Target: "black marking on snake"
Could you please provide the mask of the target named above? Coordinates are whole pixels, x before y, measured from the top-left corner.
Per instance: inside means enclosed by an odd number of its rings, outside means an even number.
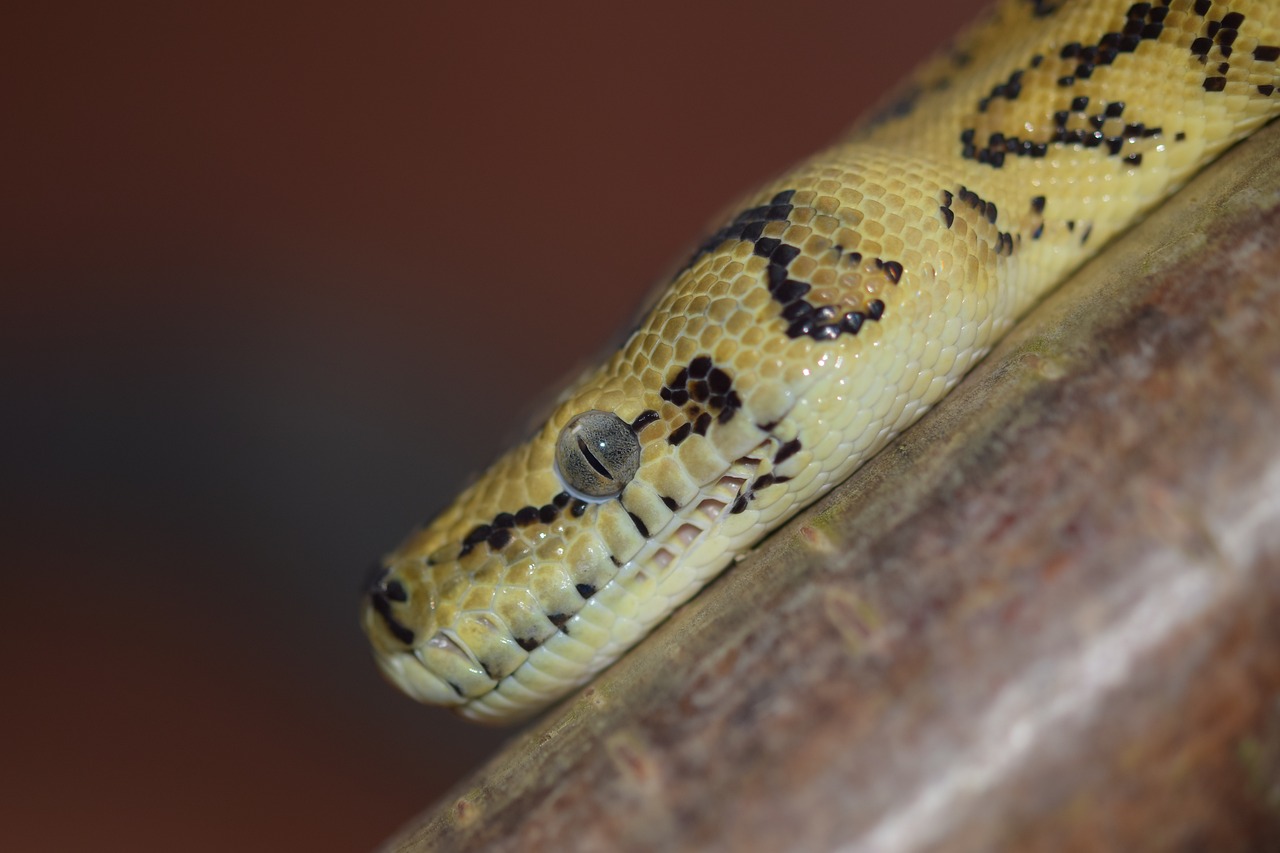
[[[672,431],[668,438],[668,442],[673,446],[678,446],[691,435],[693,428],[692,423],[686,422]]]
[[[391,602],[403,603],[408,601],[408,592],[399,580],[386,580],[392,569],[382,565],[381,561],[375,561],[367,573],[365,586],[375,611],[381,617],[389,632],[400,642],[407,646],[413,645],[415,633],[395,618]]]
[[[720,245],[729,240],[743,240],[754,243],[761,238],[765,226],[768,222],[788,220],[793,209],[791,202],[796,190],[785,190],[774,195],[769,203],[746,210],[737,215],[733,221],[716,232],[704,241],[681,271],[687,270],[702,256],[715,251]]]
[[[370,599],[374,609],[382,619],[389,631],[398,641],[407,646],[411,646],[415,639],[415,633],[396,619],[393,613],[389,595],[383,589],[376,589],[370,592]]]
[[[567,627],[567,622],[571,619],[574,614],[558,613],[548,615],[547,619],[563,633],[567,635],[569,631]]]
[[[1066,0],[1028,0],[1032,8],[1032,14],[1037,18],[1047,17],[1053,14],[1059,10]]]
[[[789,323],[785,333],[792,338],[807,336],[817,341],[837,339],[841,334],[855,334],[869,317],[867,312],[849,311],[837,305],[816,305],[803,298],[811,289],[811,283],[788,277],[788,267],[803,252],[800,248],[786,243],[777,237],[765,237],[762,232],[770,221],[787,221],[793,209],[794,189],[776,194],[769,203],[745,211],[703,243],[686,267],[692,266],[702,255],[715,250],[727,240],[741,240],[753,243],[753,254],[768,259],[766,281],[770,294],[782,307],[782,317]],[[703,386],[686,386],[687,376],[678,376],[662,389],[662,398],[682,407],[697,398]],[[903,272],[901,262],[876,258],[876,264],[891,282],[897,283]],[[857,251],[842,255],[851,263],[860,263],[863,257]],[[719,420],[726,421],[733,416],[721,411]],[[677,441],[682,441],[688,435],[680,435]]]
[[[787,477],[779,477],[772,474],[764,474],[759,477],[737,497],[729,510],[730,514],[738,514],[745,510],[749,502],[755,498],[758,492],[770,486],[787,482],[793,478]]]
[[[1049,144],[1080,145],[1091,148],[1105,145],[1110,155],[1119,156],[1124,145],[1141,139],[1161,135],[1161,127],[1148,128],[1141,123],[1121,124],[1120,120],[1125,105],[1121,102],[1106,103],[1094,112],[1088,112],[1089,99],[1084,97],[1073,98],[1071,109],[1058,110],[1053,117],[1053,128],[1047,142],[1037,142],[1016,137],[1007,137],[998,131],[991,134],[985,147],[979,149],[973,142],[973,133],[968,129],[962,134],[963,156],[998,168],[1003,165],[1005,155],[1040,157],[1045,156]]]
[[[1111,65],[1121,54],[1134,52],[1142,41],[1159,39],[1164,29],[1164,22],[1169,12],[1167,7],[1140,2],[1132,5],[1128,10],[1120,32],[1107,32],[1093,45],[1083,45],[1078,42],[1065,45],[1060,52],[1060,58],[1068,60],[1074,59],[1078,61],[1070,77],[1073,84],[1075,79],[1089,79],[1097,67]]]
[[[1208,66],[1210,52],[1216,48],[1219,55],[1225,60],[1232,56],[1239,31],[1246,17],[1240,12],[1229,12],[1219,20],[1205,20],[1200,35],[1191,42],[1189,52],[1202,65]],[[1229,82],[1227,75],[1231,65],[1222,60],[1216,67],[1216,74],[1207,72],[1202,84],[1205,91],[1211,93],[1220,93],[1225,91]],[[1280,58],[1280,46],[1257,44],[1252,51],[1253,61],[1276,63]],[[1211,3],[1198,3],[1195,7],[1195,12],[1206,19],[1211,7]],[[1260,95],[1269,96],[1275,89],[1274,85],[1263,84],[1256,87]]]
[[[659,413],[653,410],[647,410],[643,412],[632,422],[631,427],[634,433],[638,434],[648,425],[660,419]]]
[[[801,441],[797,438],[789,441],[781,445],[775,455],[773,460],[775,467],[788,459],[800,450],[802,446]]]
[[[487,540],[492,530],[491,526],[487,524],[480,524],[471,530],[463,540],[462,546],[459,554],[459,558],[465,556],[473,550],[475,546]]]
[[[883,261],[877,257],[875,264],[877,268],[883,270],[886,276],[891,282],[895,284],[899,283],[903,272],[903,268],[901,263],[894,261]]]
[[[803,298],[812,289],[809,283],[789,278],[786,266],[791,262],[781,263],[775,259],[766,270],[767,286],[772,297],[783,306],[782,316],[789,324],[786,334],[793,338],[807,336],[817,341],[832,340],[845,333],[857,334],[866,319],[880,319],[861,311],[846,311],[835,305],[816,305]],[[891,283],[898,283],[903,273],[903,266],[898,262],[876,258],[875,264]]]
[[[651,536],[647,527],[637,515],[628,511],[627,513],[639,533],[646,539]]]
[[[558,515],[560,510],[553,504],[548,504],[541,507],[527,506],[522,508],[516,513],[503,512],[496,515],[490,523],[476,525],[464,538],[458,554],[459,559],[471,553],[478,544],[485,543],[494,551],[500,550],[508,545],[513,539],[512,529],[518,526],[523,527],[538,523],[550,524]]]
[[[587,505],[582,501],[574,501],[567,492],[560,492],[548,503],[540,506],[528,505],[521,508],[514,513],[506,512],[498,513],[490,522],[476,525],[464,538],[458,554],[459,559],[466,556],[482,543],[487,543],[491,550],[497,551],[509,544],[513,537],[512,529],[528,527],[538,524],[550,525],[556,521],[566,507],[570,507],[570,514],[576,518],[582,515]]]
[[[960,134],[961,156],[995,168],[1003,167],[1006,156],[1043,158],[1051,146],[1103,147],[1126,168],[1140,167],[1144,151],[1124,151],[1128,145],[1162,133],[1161,128],[1145,128],[1141,123],[1117,124],[1126,106],[1120,102],[1091,105],[1088,96],[1069,93],[1063,109],[1054,114],[1054,124],[1046,137],[1036,138],[990,131],[984,143],[978,141],[977,127],[964,128]],[[1170,3],[1139,2],[1131,5],[1113,30],[1101,33],[1095,39],[1068,43],[1059,48],[1056,59],[1067,65],[1057,84],[1067,90],[1117,61],[1122,55],[1135,52],[1143,42],[1160,40],[1167,24],[1180,32],[1193,12],[1186,10],[1174,12],[1175,20],[1169,21]],[[1201,34],[1191,42],[1190,53],[1205,65],[1214,48],[1225,58],[1230,56],[1245,16],[1239,12],[1228,12],[1218,21],[1203,20]],[[1039,53],[1025,67],[1013,71],[1007,80],[975,104],[977,113],[983,113],[993,97],[1009,97],[1011,82],[1022,83],[1019,72],[1042,64]],[[1203,85],[1206,92],[1226,92],[1229,83],[1223,63],[1215,73],[1206,73]],[[1258,45],[1254,50],[1255,60],[1280,61],[1280,47]],[[1208,0],[1197,0],[1193,13],[1205,19],[1213,6]]]
[[[667,508],[673,512],[677,511],[680,506],[678,502],[672,498],[667,496],[661,496],[661,500]]]
[[[597,588],[590,584],[580,583],[575,585],[575,588],[581,597],[585,600],[593,596],[596,592]]]
[[[998,216],[998,209],[994,202],[987,201],[977,194],[964,186],[959,186],[957,194],[958,200],[972,209],[994,226]],[[994,247],[997,255],[1008,256],[1013,254],[1015,242],[1012,233],[997,230],[997,234]]]
[[[660,389],[659,397],[681,407],[692,404],[689,414],[690,420],[674,430],[668,437],[669,444],[678,445],[695,432],[699,435],[705,435],[711,424],[711,412],[720,423],[728,423],[742,406],[742,400],[734,389],[731,375],[715,364],[709,355],[700,355],[678,371],[675,376]]]
[[[870,116],[868,120],[868,126],[875,127],[897,119],[904,118],[913,112],[924,90],[922,86],[916,84],[910,86],[898,97]]]
[[[516,641],[519,646],[527,652],[532,652],[540,646],[540,641],[534,638],[516,638]]]
[[[978,103],[978,112],[986,112],[991,100],[1002,99],[1012,101],[1017,99],[1021,92],[1024,69],[1015,69],[1005,82],[995,85],[988,96],[981,99]]]

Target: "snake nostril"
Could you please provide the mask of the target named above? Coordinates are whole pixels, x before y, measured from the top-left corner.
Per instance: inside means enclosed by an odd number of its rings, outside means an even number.
[[[406,602],[408,599],[408,594],[405,588],[401,582],[397,580],[393,580],[385,584],[384,588],[386,597],[390,600],[396,602]]]

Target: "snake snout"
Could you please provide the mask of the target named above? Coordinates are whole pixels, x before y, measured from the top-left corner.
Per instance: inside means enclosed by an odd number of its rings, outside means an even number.
[[[363,627],[371,642],[376,661],[384,677],[413,698],[426,703],[449,706],[464,704],[476,695],[493,689],[493,679],[471,650],[471,645],[456,630],[431,628],[432,607],[423,607],[421,587],[412,580],[412,572],[404,576],[394,562],[390,567],[376,566],[369,577],[362,617]],[[467,618],[458,619],[460,627],[465,633]]]

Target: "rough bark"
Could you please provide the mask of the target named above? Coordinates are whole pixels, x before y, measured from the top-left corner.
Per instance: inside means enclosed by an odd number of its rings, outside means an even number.
[[[390,850],[675,849],[807,849],[906,850],[1257,849],[1280,839],[1280,125],[1237,148],[1035,310],[944,403],[832,494],[773,536],[596,681],[527,729],[494,759],[387,843]]]

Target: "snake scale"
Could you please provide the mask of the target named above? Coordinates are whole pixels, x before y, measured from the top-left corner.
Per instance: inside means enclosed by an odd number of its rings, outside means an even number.
[[[1280,111],[1280,0],[1002,0],[836,145],[803,162],[747,199],[697,250],[618,351],[567,389],[533,438],[507,452],[445,511],[377,565],[365,599],[363,622],[382,672],[408,695],[482,721],[508,722],[538,711],[608,665],[758,540],[850,474],[944,396],[1034,302],[1231,144]]]

